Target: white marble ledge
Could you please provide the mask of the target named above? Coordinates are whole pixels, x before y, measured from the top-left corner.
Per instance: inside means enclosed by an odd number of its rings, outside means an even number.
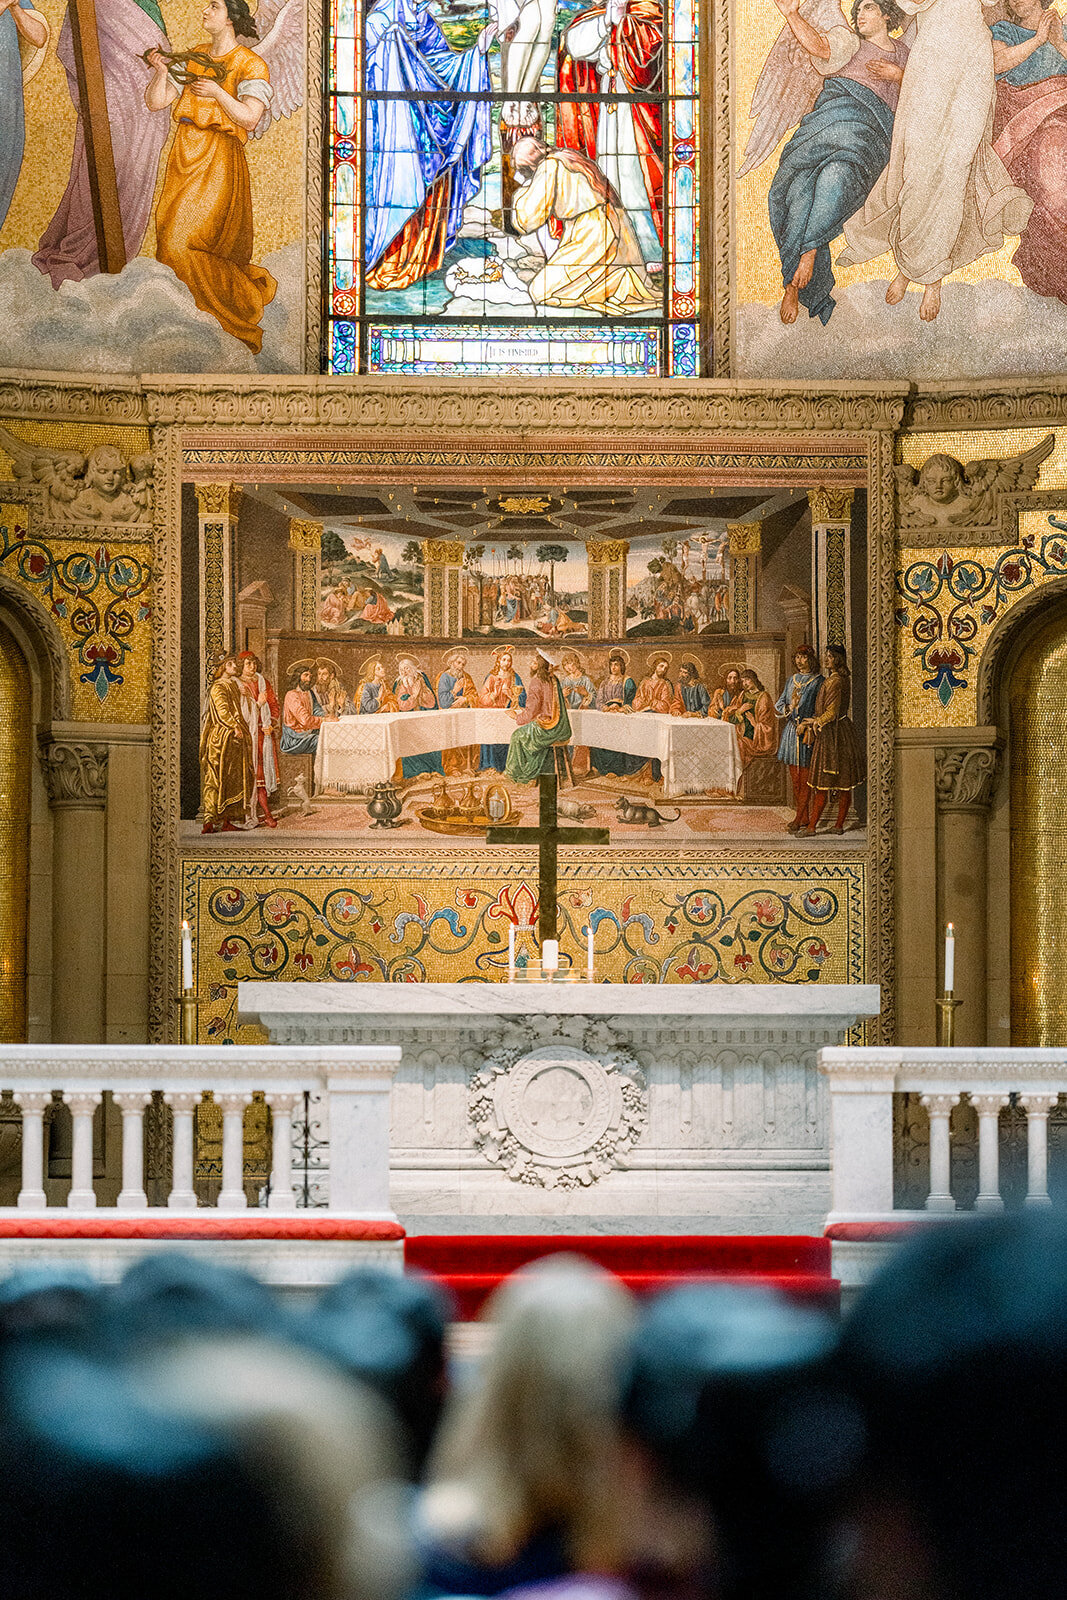
[[[168,1086],[173,1079],[210,1088],[262,1088],[303,1090],[338,1077],[393,1075],[401,1058],[400,1048],[387,1045],[342,1046],[296,1045],[283,1048],[255,1046],[47,1045],[0,1045],[0,1089],[29,1089],[51,1084],[58,1088],[75,1081],[109,1089],[152,1089]]]
[[[241,982],[238,987],[239,1021],[290,1030],[348,1022],[359,1025],[382,1019],[396,1026],[436,1018],[519,1018],[533,1016],[639,1017],[664,1023],[707,1022],[719,1027],[767,1024],[846,1027],[880,1013],[880,988],[876,985],[680,985],[475,983],[359,984],[272,982]]]

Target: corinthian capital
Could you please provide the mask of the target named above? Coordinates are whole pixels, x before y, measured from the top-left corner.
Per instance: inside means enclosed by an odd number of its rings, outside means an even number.
[[[41,766],[50,803],[53,807],[72,806],[103,806],[106,802],[108,751],[107,745],[77,742],[53,741],[42,744],[40,751]]]
[[[813,525],[846,524],[850,521],[852,503],[854,492],[851,488],[824,487],[808,490],[808,499]]]
[[[235,485],[230,483],[198,483],[194,485],[198,503],[199,514],[202,518],[223,516],[232,518],[238,516],[243,492]]]
[[[993,747],[938,748],[935,757],[935,789],[938,807],[943,811],[988,809],[991,802],[999,765],[999,752]]]

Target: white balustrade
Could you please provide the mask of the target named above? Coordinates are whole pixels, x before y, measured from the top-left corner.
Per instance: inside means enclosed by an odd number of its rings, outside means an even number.
[[[306,1092],[320,1097],[323,1107],[317,1114],[328,1142],[328,1203],[330,1211],[369,1220],[394,1221],[389,1194],[390,1091],[401,1053],[399,1047],[315,1047],[27,1046],[0,1046],[0,1090],[10,1090],[22,1114],[21,1184],[16,1204],[19,1212],[41,1212],[48,1208],[45,1117],[57,1094],[70,1110],[72,1121],[71,1179],[66,1208],[83,1213],[98,1208],[94,1180],[94,1123],[107,1092],[122,1115],[121,1159],[107,1151],[107,1170],[122,1179],[114,1211],[142,1211],[148,1207],[144,1171],[144,1120],[154,1092],[159,1090],[172,1118],[172,1179],[166,1205],[171,1212],[197,1209],[194,1185],[194,1118],[205,1092],[210,1092],[223,1117],[222,1182],[216,1204],[220,1211],[240,1211],[248,1207],[243,1168],[243,1121],[254,1093],[261,1091],[273,1117],[269,1210],[292,1213],[296,1207],[292,1167],[292,1122],[302,1109]]]
[[[961,1100],[969,1100],[978,1118],[978,1211],[998,1211],[1004,1207],[1000,1191],[1000,1114],[1014,1095],[1027,1116],[1027,1206],[1048,1206],[1048,1121],[1061,1093],[1067,1096],[1067,1052],[1061,1050],[878,1048],[831,1047],[819,1051],[819,1066],[829,1085],[832,1199],[828,1225],[910,1219],[958,1210],[951,1183],[951,1114]],[[930,1118],[930,1187],[923,1211],[902,1211],[893,1205],[893,1096],[905,1093],[918,1095]]]

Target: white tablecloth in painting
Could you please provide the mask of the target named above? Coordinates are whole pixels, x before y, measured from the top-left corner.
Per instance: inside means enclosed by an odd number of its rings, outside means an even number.
[[[315,787],[347,793],[364,791],[372,784],[390,779],[401,757],[475,745],[506,745],[517,724],[505,711],[493,708],[456,709],[350,716],[321,725],[315,768]],[[658,759],[662,763],[665,794],[672,797],[715,791],[733,794],[742,773],[735,726],[709,719],[685,719],[658,713],[621,714],[592,710],[570,710],[573,743]]]

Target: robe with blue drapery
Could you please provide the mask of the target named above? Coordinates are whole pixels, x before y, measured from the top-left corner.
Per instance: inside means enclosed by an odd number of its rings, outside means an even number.
[[[370,287],[400,290],[437,269],[462,226],[464,209],[481,187],[481,171],[491,156],[491,110],[487,100],[378,99],[393,91],[412,96],[451,91],[464,94],[490,93],[492,87],[486,56],[475,47],[455,53],[427,7],[416,0],[381,0],[367,15],[365,88],[367,97],[366,259]]]
[[[18,179],[23,158],[25,129],[23,90],[23,65],[19,34],[9,9],[0,16],[0,104],[3,108],[0,118],[0,227],[6,217]],[[15,0],[22,9],[33,9],[32,0]]]
[[[828,76],[812,110],[804,116],[784,149],[768,197],[769,218],[781,259],[783,285],[791,282],[804,252],[817,251],[810,284],[799,290],[799,300],[812,316],[827,324],[835,305],[832,293],[835,282],[828,245],[843,232],[845,222],[862,208],[890,157],[894,110],[873,90],[847,76]]]

